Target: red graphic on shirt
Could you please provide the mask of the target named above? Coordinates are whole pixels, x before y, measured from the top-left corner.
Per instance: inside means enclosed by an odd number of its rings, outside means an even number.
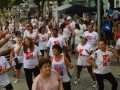
[[[92,40],[92,36],[87,36],[88,41],[89,40]]]
[[[108,66],[108,64],[110,61],[110,57],[107,53],[106,55],[102,55],[103,59],[103,66]]]
[[[79,55],[82,56],[83,49],[80,49],[79,51]]]
[[[26,28],[22,28],[22,33],[24,33],[25,29]]]
[[[59,74],[61,76],[63,76],[63,64],[55,64],[53,67]]]
[[[31,59],[33,59],[33,52],[26,52],[26,60]]]
[[[47,41],[47,38],[44,36],[42,36],[42,40],[43,42]]]
[[[59,46],[60,42],[61,41],[57,40],[55,42],[54,40],[54,45],[58,44]]]
[[[2,66],[0,66],[0,73],[2,70]]]

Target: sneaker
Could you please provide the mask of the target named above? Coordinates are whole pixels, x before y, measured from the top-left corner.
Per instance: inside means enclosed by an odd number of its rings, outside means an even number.
[[[97,87],[97,81],[94,81],[92,88],[93,86],[93,88]]]
[[[16,79],[14,82],[14,84],[18,83],[19,81],[19,79]]]
[[[79,80],[75,81],[74,80],[74,84],[76,84],[76,86],[79,82]]]

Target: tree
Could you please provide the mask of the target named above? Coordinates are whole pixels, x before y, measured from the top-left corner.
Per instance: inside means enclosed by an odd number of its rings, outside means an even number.
[[[4,8],[8,8],[10,3],[11,3],[11,0],[0,0],[0,8],[2,13],[4,14]]]
[[[14,0],[12,4],[13,5],[21,5],[19,4],[24,3],[23,0]]]
[[[38,8],[38,16],[42,15],[41,14],[41,7],[40,2],[45,0],[34,0],[34,2]]]
[[[108,1],[110,4],[110,8],[113,9],[114,9],[114,0],[108,0]]]

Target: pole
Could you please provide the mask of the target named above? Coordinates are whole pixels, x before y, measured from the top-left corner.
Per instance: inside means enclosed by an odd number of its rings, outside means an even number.
[[[97,0],[97,19],[98,29],[98,33],[99,41],[101,38],[101,18],[102,20],[101,15],[101,0]]]

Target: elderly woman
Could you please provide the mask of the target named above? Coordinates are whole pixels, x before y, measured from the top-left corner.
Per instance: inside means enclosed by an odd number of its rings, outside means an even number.
[[[40,72],[41,72],[35,79],[32,86],[32,90],[63,90],[62,85],[62,80],[60,76],[56,71],[51,69],[51,61],[47,59],[43,59],[45,60],[41,60],[39,64]]]

